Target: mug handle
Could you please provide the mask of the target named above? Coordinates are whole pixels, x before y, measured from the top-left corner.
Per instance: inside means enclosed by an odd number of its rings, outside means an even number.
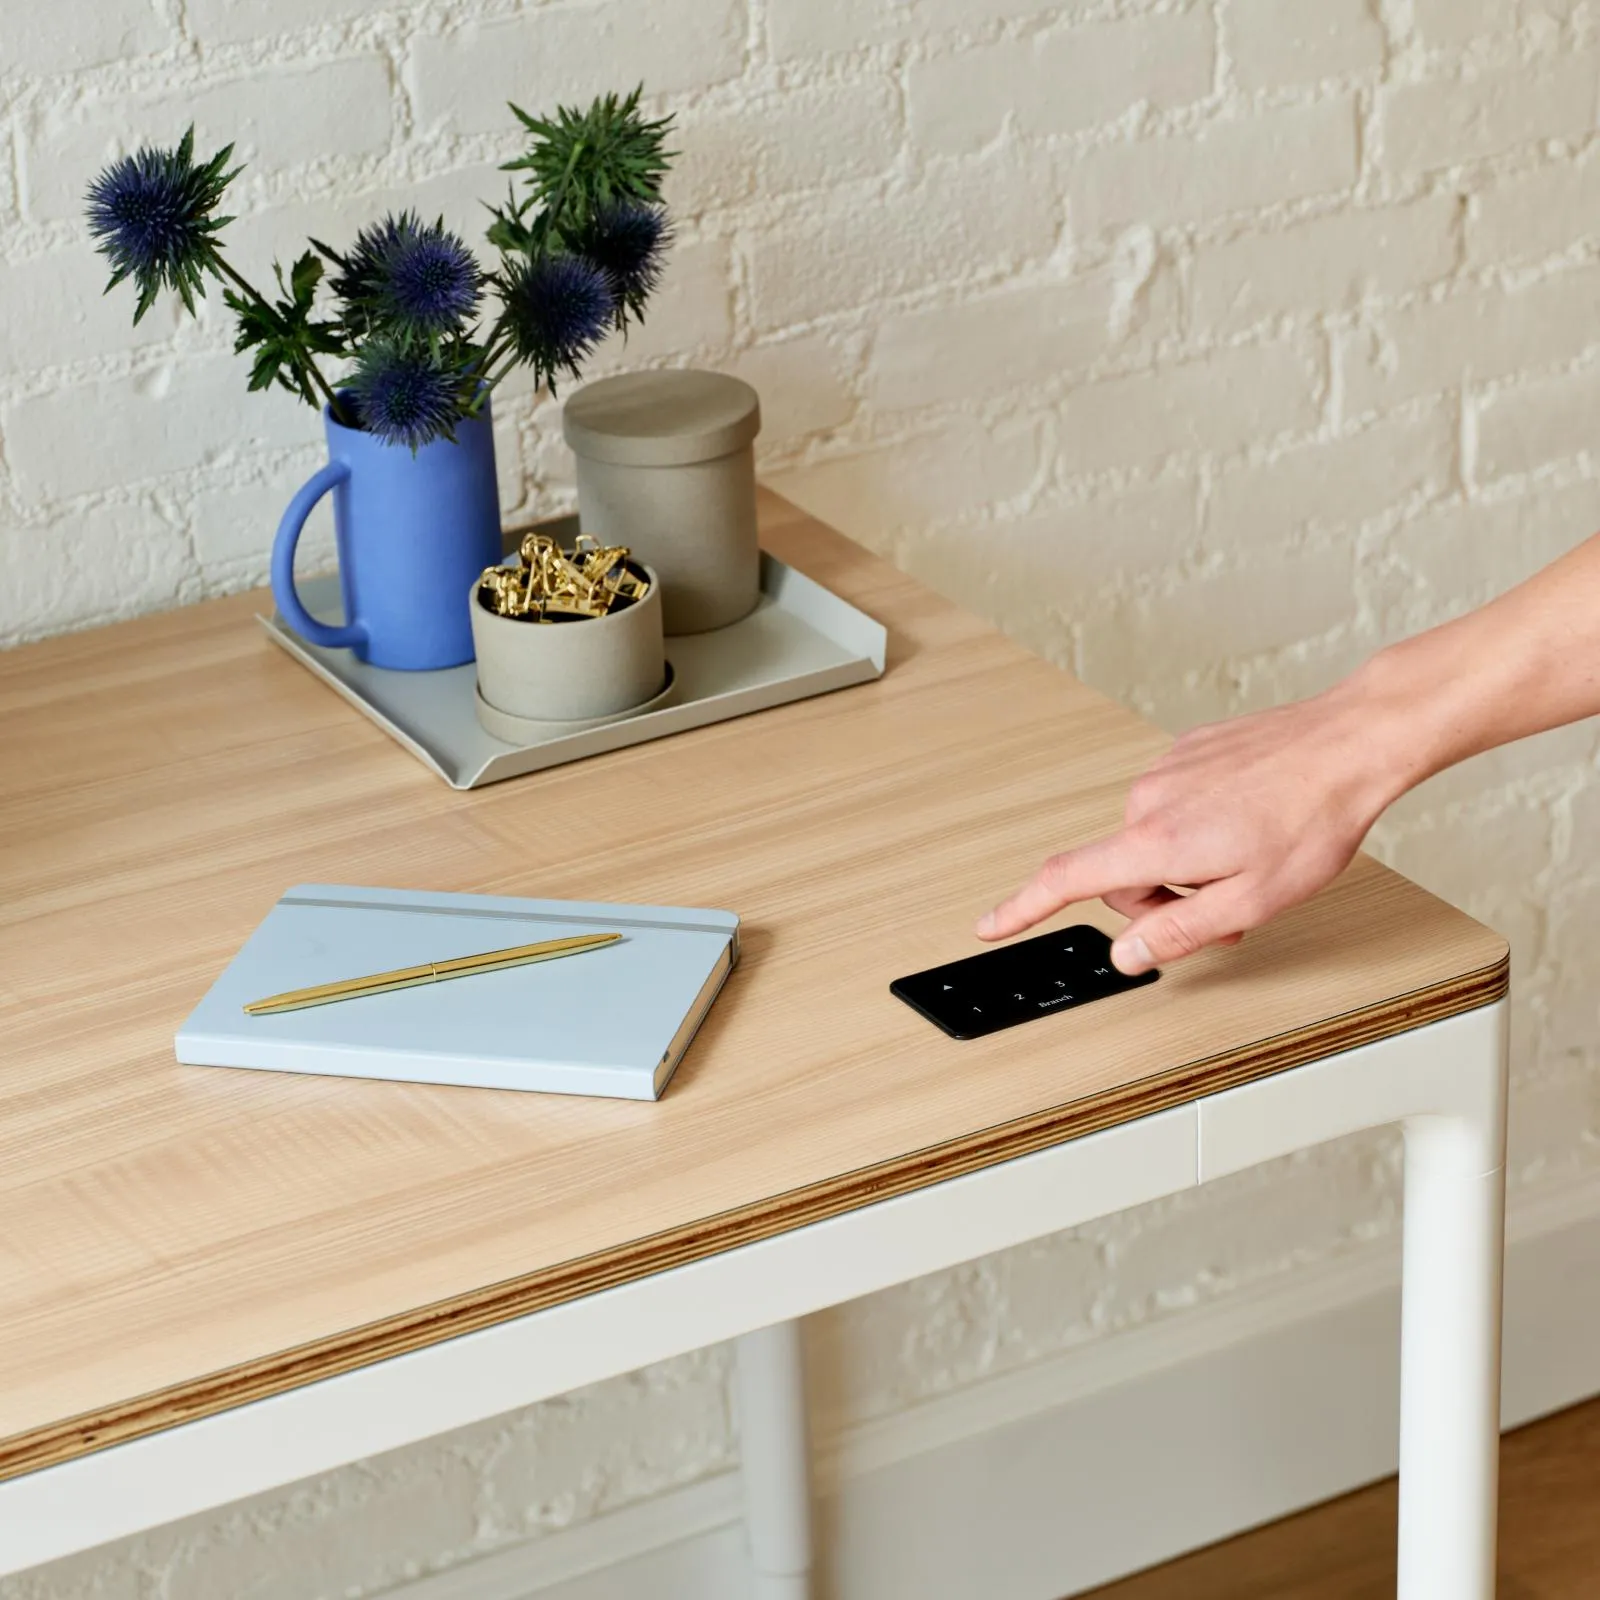
[[[349,648],[365,642],[366,630],[358,620],[349,617],[349,589],[341,580],[348,621],[336,627],[316,620],[306,611],[295,589],[293,565],[296,546],[306,521],[318,499],[351,476],[348,464],[333,461],[318,471],[294,496],[284,513],[275,537],[271,562],[271,590],[280,611],[296,632],[312,644],[326,648]]]

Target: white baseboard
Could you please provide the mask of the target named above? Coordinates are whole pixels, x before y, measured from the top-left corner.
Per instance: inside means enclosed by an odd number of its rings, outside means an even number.
[[[1351,1490],[1394,1471],[1397,1445],[1398,1253],[1390,1247],[1356,1255],[931,1401],[906,1413],[818,1441],[819,1532],[831,1600],[1057,1600]],[[747,1600],[737,1477],[728,1474],[403,1587],[392,1600]],[[1514,1207],[1508,1226],[1505,1423],[1513,1427],[1600,1391],[1600,1185],[1592,1181]]]

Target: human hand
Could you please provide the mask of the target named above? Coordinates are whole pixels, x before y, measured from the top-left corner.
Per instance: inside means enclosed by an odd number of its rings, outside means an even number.
[[[1209,945],[1237,943],[1244,933],[1315,894],[1344,870],[1379,813],[1406,785],[1384,749],[1396,747],[1378,732],[1383,718],[1360,686],[1350,682],[1314,699],[1200,728],[1184,735],[1131,788],[1120,833],[1049,859],[1032,880],[978,924],[978,937],[992,941],[1019,933],[1074,903],[1097,897],[1132,920],[1112,945],[1113,963],[1130,975],[1191,954]]]

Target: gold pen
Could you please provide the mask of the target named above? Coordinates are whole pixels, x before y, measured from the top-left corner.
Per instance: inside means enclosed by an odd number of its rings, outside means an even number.
[[[596,949],[620,941],[622,933],[606,932],[544,941],[333,982],[274,995],[246,1004],[243,1009],[250,1015],[269,1015],[358,997],[524,965]]]

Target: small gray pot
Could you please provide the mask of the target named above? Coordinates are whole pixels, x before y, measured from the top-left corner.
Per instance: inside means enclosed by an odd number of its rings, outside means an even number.
[[[667,635],[694,634],[723,627],[744,618],[759,602],[760,578],[753,443],[761,424],[756,390],[739,379],[714,372],[671,370],[629,373],[588,384],[573,393],[563,409],[563,430],[576,458],[580,521],[583,531],[607,545],[622,545],[661,571],[664,584],[664,624]]]
[[[662,691],[666,676],[662,616],[662,587],[653,569],[644,567],[651,584],[645,598],[612,615],[567,622],[542,624],[498,615],[479,602],[476,580],[469,594],[479,696],[488,706],[512,717],[547,723],[609,718],[649,702]]]

